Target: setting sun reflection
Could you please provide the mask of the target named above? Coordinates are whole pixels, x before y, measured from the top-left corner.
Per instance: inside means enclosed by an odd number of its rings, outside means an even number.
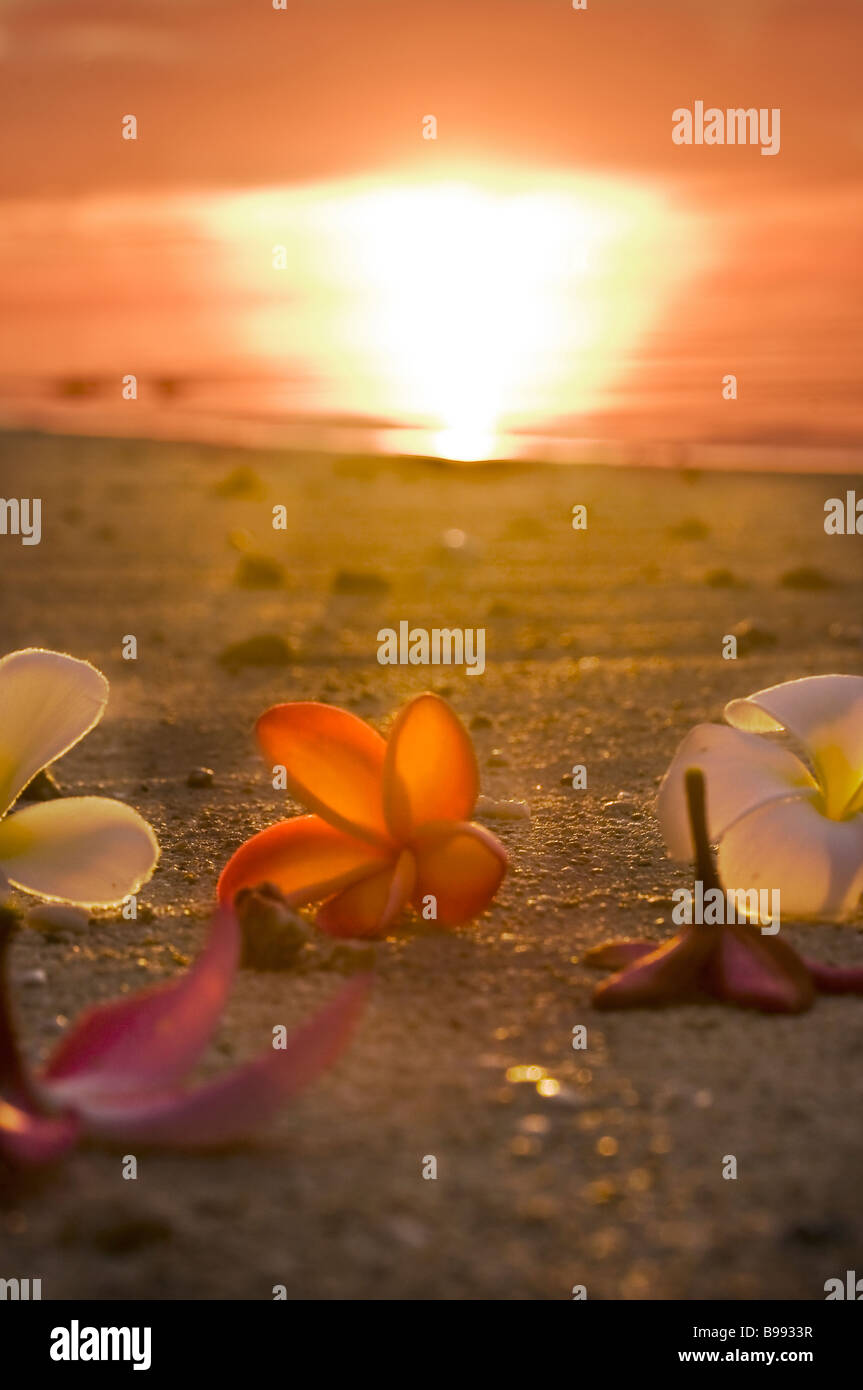
[[[495,179],[486,173],[419,180],[408,175],[329,184],[295,191],[266,190],[214,200],[207,215],[208,229],[223,245],[227,274],[249,297],[239,325],[248,351],[273,364],[290,363],[305,374],[307,405],[322,412],[377,419],[427,433],[435,453],[469,462],[502,452],[509,433],[535,430],[561,417],[596,409],[692,264],[686,216],[672,207],[661,190],[606,178],[577,178],[524,172]],[[272,266],[271,248],[281,245],[283,269]]]

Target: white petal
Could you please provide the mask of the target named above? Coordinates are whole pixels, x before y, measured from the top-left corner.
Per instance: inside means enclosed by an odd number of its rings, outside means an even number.
[[[736,728],[758,733],[785,729],[804,746],[822,783],[828,812],[838,818],[850,805],[863,781],[863,676],[837,674],[803,678],[765,689],[745,699],[732,701],[725,709],[725,718]]]
[[[677,751],[659,789],[657,810],[663,835],[671,858],[686,860],[694,855],[688,819],[685,791],[685,776],[688,769],[698,766],[705,775],[708,830],[711,842],[716,842],[726,828],[740,816],[766,802],[791,797],[815,798],[818,794],[817,784],[802,763],[792,754],[767,740],[720,725],[704,724],[695,727],[684,739]]]
[[[740,819],[724,835],[719,846],[719,870],[725,889],[779,889],[781,919],[806,918],[843,918],[853,913],[863,891],[863,815],[839,822],[825,817],[812,802],[788,800],[763,806]]]
[[[136,811],[121,802],[99,797],[64,798],[34,805],[9,815],[0,824],[0,866],[12,884],[40,897],[90,906],[115,905],[149,878],[159,857],[159,846],[151,828]]]
[[[0,661],[0,814],[6,811],[34,775],[80,740],[100,719],[108,698],[108,682],[98,670],[88,663],[63,654],[37,649],[26,649],[9,654]]]

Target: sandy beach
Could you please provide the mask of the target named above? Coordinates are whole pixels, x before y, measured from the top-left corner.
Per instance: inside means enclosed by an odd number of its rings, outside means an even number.
[[[82,1147],[57,1170],[26,1182],[3,1174],[0,1233],[6,1271],[43,1279],[43,1298],[271,1298],[277,1284],[293,1299],[568,1299],[580,1283],[592,1299],[824,1299],[824,1281],[861,1266],[859,1082],[863,1013],[859,998],[822,998],[802,1017],[768,1017],[718,1005],[601,1015],[590,1004],[597,976],[580,963],[584,950],[614,936],[670,935],[670,896],[692,873],[666,859],[653,808],[656,787],[681,737],[698,721],[719,720],[726,700],[799,675],[863,671],[860,538],[824,535],[824,503],[854,484],[847,478],[497,464],[469,469],[408,460],[354,460],[124,441],[6,434],[0,442],[3,496],[43,498],[41,544],[0,537],[0,646],[47,646],[94,662],[111,680],[104,722],[53,769],[63,792],[123,797],[154,825],[163,853],[136,922],[100,911],[85,931],[19,932],[13,948],[13,981],[41,968],[47,979],[15,989],[16,1008],[31,1057],[42,1057],[84,1005],[175,976],[202,946],[219,869],[245,838],[298,809],[276,790],[251,737],[255,718],[273,702],[309,698],[347,707],[384,732],[401,702],[425,688],[444,694],[472,732],[488,797],[527,801],[530,819],[487,821],[510,853],[509,877],[482,920],[447,933],[409,922],[374,947],[334,954],[322,944],[301,971],[241,971],[207,1073],[264,1047],[275,1024],[299,1022],[372,956],[376,988],[353,1046],[258,1139],[222,1155],[140,1154],[138,1181],[122,1180],[121,1151]],[[486,629],[486,671],[379,665],[376,634],[399,623]],[[790,942],[829,962],[863,962],[863,913],[846,925],[782,926]],[[281,664],[244,665],[225,650],[262,635]],[[738,660],[722,659],[723,636],[740,633]],[[213,769],[212,786],[186,784],[198,767]],[[587,506],[587,530],[571,528],[574,505]],[[737,1181],[722,1179],[724,1156],[737,1156]],[[138,660],[121,659],[126,635],[137,637]],[[589,772],[585,791],[570,785],[575,763]],[[275,505],[287,507],[287,530],[272,529]],[[553,1096],[538,1093],[536,1076],[561,1083]],[[571,1046],[577,1024],[588,1028],[586,1051]],[[427,1155],[437,1157],[437,1180],[421,1176]]]

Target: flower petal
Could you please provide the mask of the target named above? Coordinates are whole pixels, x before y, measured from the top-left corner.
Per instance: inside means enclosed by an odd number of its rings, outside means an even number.
[[[697,928],[675,936],[619,973],[597,986],[593,996],[595,1007],[602,1009],[654,1006],[658,1007],[675,1003],[702,1002],[708,997],[703,975],[715,943],[715,932],[709,928]]]
[[[718,840],[728,825],[747,812],[767,802],[790,797],[817,798],[817,784],[799,759],[789,752],[758,736],[713,724],[701,724],[690,730],[677,751],[658,791],[657,810],[661,829],[671,858],[684,860],[692,859],[694,852],[686,801],[685,780],[687,770],[696,766],[703,771],[705,779],[709,839],[713,842]]]
[[[384,774],[384,803],[387,821],[394,838],[402,844],[419,827],[438,820],[467,820],[473,812],[479,792],[479,772],[471,739],[466,729],[446,701],[430,692],[415,698],[402,708],[394,721],[387,744]]]
[[[388,839],[382,804],[382,780],[386,747],[384,739],[364,721],[344,710],[315,702],[294,702],[273,706],[257,721],[256,732],[264,756],[274,764],[285,766],[287,787],[299,802],[348,834],[381,842]]]
[[[239,928],[233,913],[224,908],[215,915],[204,951],[178,981],[92,1008],[83,1014],[54,1051],[40,1080],[40,1089],[65,1103],[76,1105],[89,1095],[138,1093],[175,1084],[189,1071],[203,1051],[219,1021],[232,986],[239,953]]]
[[[0,824],[0,865],[12,884],[43,898],[91,906],[112,906],[138,890],[150,876],[159,856],[159,846],[151,828],[135,810],[121,802],[99,797],[65,798],[26,807],[6,817]]]
[[[413,901],[419,905],[426,896],[432,895],[436,898],[438,924],[450,926],[469,921],[483,911],[494,897],[506,872],[507,858],[505,849],[492,834],[477,824],[461,822],[444,822],[424,827],[416,838],[414,846],[417,864],[417,877]]]
[[[281,822],[253,836],[238,849],[227,863],[219,879],[218,892],[220,902],[231,903],[239,889],[271,881],[286,896],[292,906],[323,900],[331,894],[367,875],[392,857],[392,851],[352,837],[317,816],[303,816]]]
[[[79,1117],[70,1114],[58,1117],[42,1116],[20,1108],[5,1101],[0,1096],[0,1157],[4,1157],[23,1165],[48,1163],[62,1156],[77,1140],[80,1130]]]
[[[811,976],[816,988],[823,993],[850,993],[863,994],[863,966],[849,967],[836,966],[816,961],[810,958],[804,958],[804,963]]]
[[[729,702],[724,716],[734,728],[760,733],[783,729],[798,739],[808,752],[825,791],[828,814],[838,817],[850,804],[863,783],[863,676],[835,674],[802,678],[764,689],[746,698]]]
[[[712,992],[719,998],[743,1007],[757,1008],[767,1012],[800,1012],[810,1008],[815,996],[813,980],[802,959],[789,947],[776,937],[763,937],[755,927],[726,926],[719,929],[717,948],[710,963],[709,972]]]
[[[844,821],[829,820],[812,802],[791,800],[764,805],[744,816],[726,831],[720,842],[718,856],[720,874],[725,885],[736,889],[779,889],[781,919],[820,917],[843,918],[853,911],[863,891],[863,815]]]
[[[35,774],[78,742],[99,720],[107,703],[109,688],[106,678],[92,665],[63,654],[39,649],[25,649],[9,654],[0,661],[0,814],[5,813]]]
[[[371,937],[383,935],[391,923],[397,918],[411,898],[416,878],[416,862],[410,851],[403,851],[396,863],[372,874],[340,892],[321,907],[317,915],[317,924],[328,934],[338,937]]]
[[[660,943],[650,940],[621,940],[608,942],[588,950],[582,958],[582,964],[591,968],[601,969],[605,968],[620,971],[657,950]]]
[[[345,1048],[359,1019],[369,993],[371,976],[356,976],[322,1010],[289,1037],[285,1050],[268,1047],[258,1059],[194,1090],[126,1098],[117,1103],[101,1100],[87,1103],[83,1116],[87,1131],[95,1137],[152,1145],[165,1144],[183,1148],[229,1144],[243,1138],[269,1118],[283,1103],[333,1063]]]

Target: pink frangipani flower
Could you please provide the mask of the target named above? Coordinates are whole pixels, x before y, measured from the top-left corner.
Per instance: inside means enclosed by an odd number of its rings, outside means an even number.
[[[30,1072],[18,1049],[5,988],[5,958],[14,922],[13,913],[0,908],[0,1155],[25,1166],[55,1160],[83,1137],[129,1144],[181,1147],[220,1146],[241,1139],[275,1112],[280,1105],[337,1059],[356,1025],[369,990],[370,976],[356,977],[307,1022],[288,1037],[285,1048],[270,1046],[256,1059],[191,1090],[180,1084],[207,1046],[224,1009],[237,966],[240,933],[234,913],[222,907],[215,916],[207,944],[195,963],[178,981],[89,1009],[70,1029],[40,1072]]]
[[[597,1009],[615,1009],[701,1002],[716,1000],[766,1012],[796,1013],[809,1009],[818,993],[863,993],[863,967],[834,967],[799,955],[791,946],[772,935],[766,936],[748,921],[720,924],[692,924],[665,942],[626,940],[606,943],[585,953],[584,964],[618,972],[595,988],[593,999]],[[690,840],[694,849],[697,876],[706,890],[724,890],[710,850],[704,774],[700,768],[688,768],[683,777]]]

